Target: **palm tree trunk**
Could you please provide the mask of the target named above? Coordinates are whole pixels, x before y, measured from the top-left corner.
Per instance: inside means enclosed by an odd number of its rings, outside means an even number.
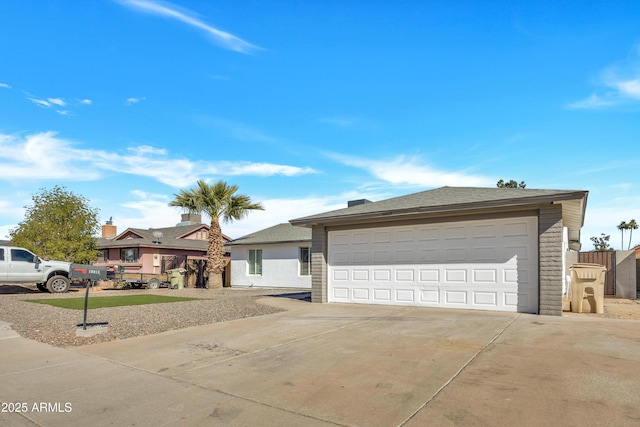
[[[224,267],[224,250],[222,234],[218,218],[212,217],[209,233],[208,248],[208,288],[215,289],[223,288],[222,275]]]

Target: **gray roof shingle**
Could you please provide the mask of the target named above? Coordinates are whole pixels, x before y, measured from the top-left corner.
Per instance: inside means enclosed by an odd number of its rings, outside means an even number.
[[[192,225],[147,229],[133,228],[129,228],[114,239],[109,239],[101,238],[97,239],[97,248],[102,249],[124,247],[155,246],[160,246],[164,248],[179,249],[202,250],[207,251],[208,240],[186,239],[180,237],[195,231],[200,228],[204,228],[208,230],[208,226],[201,224],[194,224]],[[117,237],[124,236],[127,232],[132,232],[142,237],[131,239],[118,239]],[[152,235],[157,231],[161,231],[164,237],[157,239]]]
[[[305,242],[311,242],[311,231],[309,228],[294,226],[288,223],[282,223],[244,236],[227,243],[225,246],[245,245],[266,244]]]
[[[418,213],[457,211],[469,209],[520,205],[586,198],[587,192],[576,190],[547,190],[512,188],[492,188],[452,187],[447,186],[439,188],[397,197],[375,202],[367,203],[323,213],[294,219],[290,221],[293,225],[308,226],[334,220],[348,220],[363,217],[372,217]]]

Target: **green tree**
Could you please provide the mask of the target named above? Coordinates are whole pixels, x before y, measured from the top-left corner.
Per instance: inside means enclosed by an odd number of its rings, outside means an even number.
[[[518,184],[515,180],[511,180],[507,182],[501,179],[497,182],[497,187],[500,188],[520,188],[524,189],[526,186],[526,182],[522,181]]]
[[[609,246],[610,235],[606,235],[602,232],[600,237],[592,237],[589,239],[593,242],[594,246],[594,250],[599,252],[610,251],[613,249]]]
[[[220,219],[225,223],[245,218],[251,210],[264,210],[260,203],[253,203],[248,195],[236,194],[238,189],[237,185],[229,185],[223,181],[219,181],[214,184],[208,184],[200,179],[194,189],[181,190],[179,194],[174,194],[175,199],[168,205],[181,208],[191,213],[207,214],[211,219],[211,223],[208,237],[207,266],[209,288],[222,288],[222,275],[224,268],[224,245],[220,223]]]
[[[32,196],[33,206],[26,206],[25,219],[9,232],[12,244],[24,247],[36,253],[45,259],[53,259],[77,263],[92,263],[97,257],[95,235],[99,232],[98,210],[91,207],[87,199],[82,196],[67,191],[65,187],[55,186],[52,190],[43,189],[37,194]]]
[[[636,219],[631,219],[629,223],[627,223],[627,228],[630,232],[630,236],[629,241],[628,250],[630,250],[632,238],[632,234],[633,230],[637,230],[638,229],[638,225],[635,220]]]
[[[625,221],[621,221],[621,222],[617,227],[621,232],[621,245],[620,249],[623,250],[624,242],[624,233],[628,228],[629,227],[627,223]]]

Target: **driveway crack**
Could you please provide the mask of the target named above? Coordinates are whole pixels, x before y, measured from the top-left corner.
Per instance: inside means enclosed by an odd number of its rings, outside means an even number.
[[[467,366],[496,341],[513,322],[521,316],[518,313],[514,318],[509,321],[503,328],[501,328],[491,340],[477,352],[465,363],[428,399],[407,418],[398,425],[398,427],[404,426],[407,423],[417,414],[423,409],[432,401],[451,383],[465,370]]]

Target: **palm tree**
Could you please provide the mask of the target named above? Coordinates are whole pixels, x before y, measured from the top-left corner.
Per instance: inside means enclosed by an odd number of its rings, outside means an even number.
[[[619,249],[623,250],[624,236],[624,231],[628,229],[628,224],[624,221],[622,221],[617,227],[621,232],[621,248]]]
[[[222,180],[210,185],[199,179],[195,188],[181,190],[179,194],[174,194],[175,198],[169,205],[182,208],[190,213],[204,213],[212,219],[208,236],[207,258],[208,288],[222,288],[222,273],[224,269],[224,250],[220,219],[225,223],[245,218],[251,210],[264,210],[263,206],[259,203],[253,203],[248,195],[235,194],[238,189],[237,185],[229,185]]]
[[[636,219],[631,219],[629,223],[627,223],[627,227],[630,231],[630,237],[629,241],[628,250],[630,250],[630,247],[632,239],[632,231],[638,229],[638,225],[635,220]]]

